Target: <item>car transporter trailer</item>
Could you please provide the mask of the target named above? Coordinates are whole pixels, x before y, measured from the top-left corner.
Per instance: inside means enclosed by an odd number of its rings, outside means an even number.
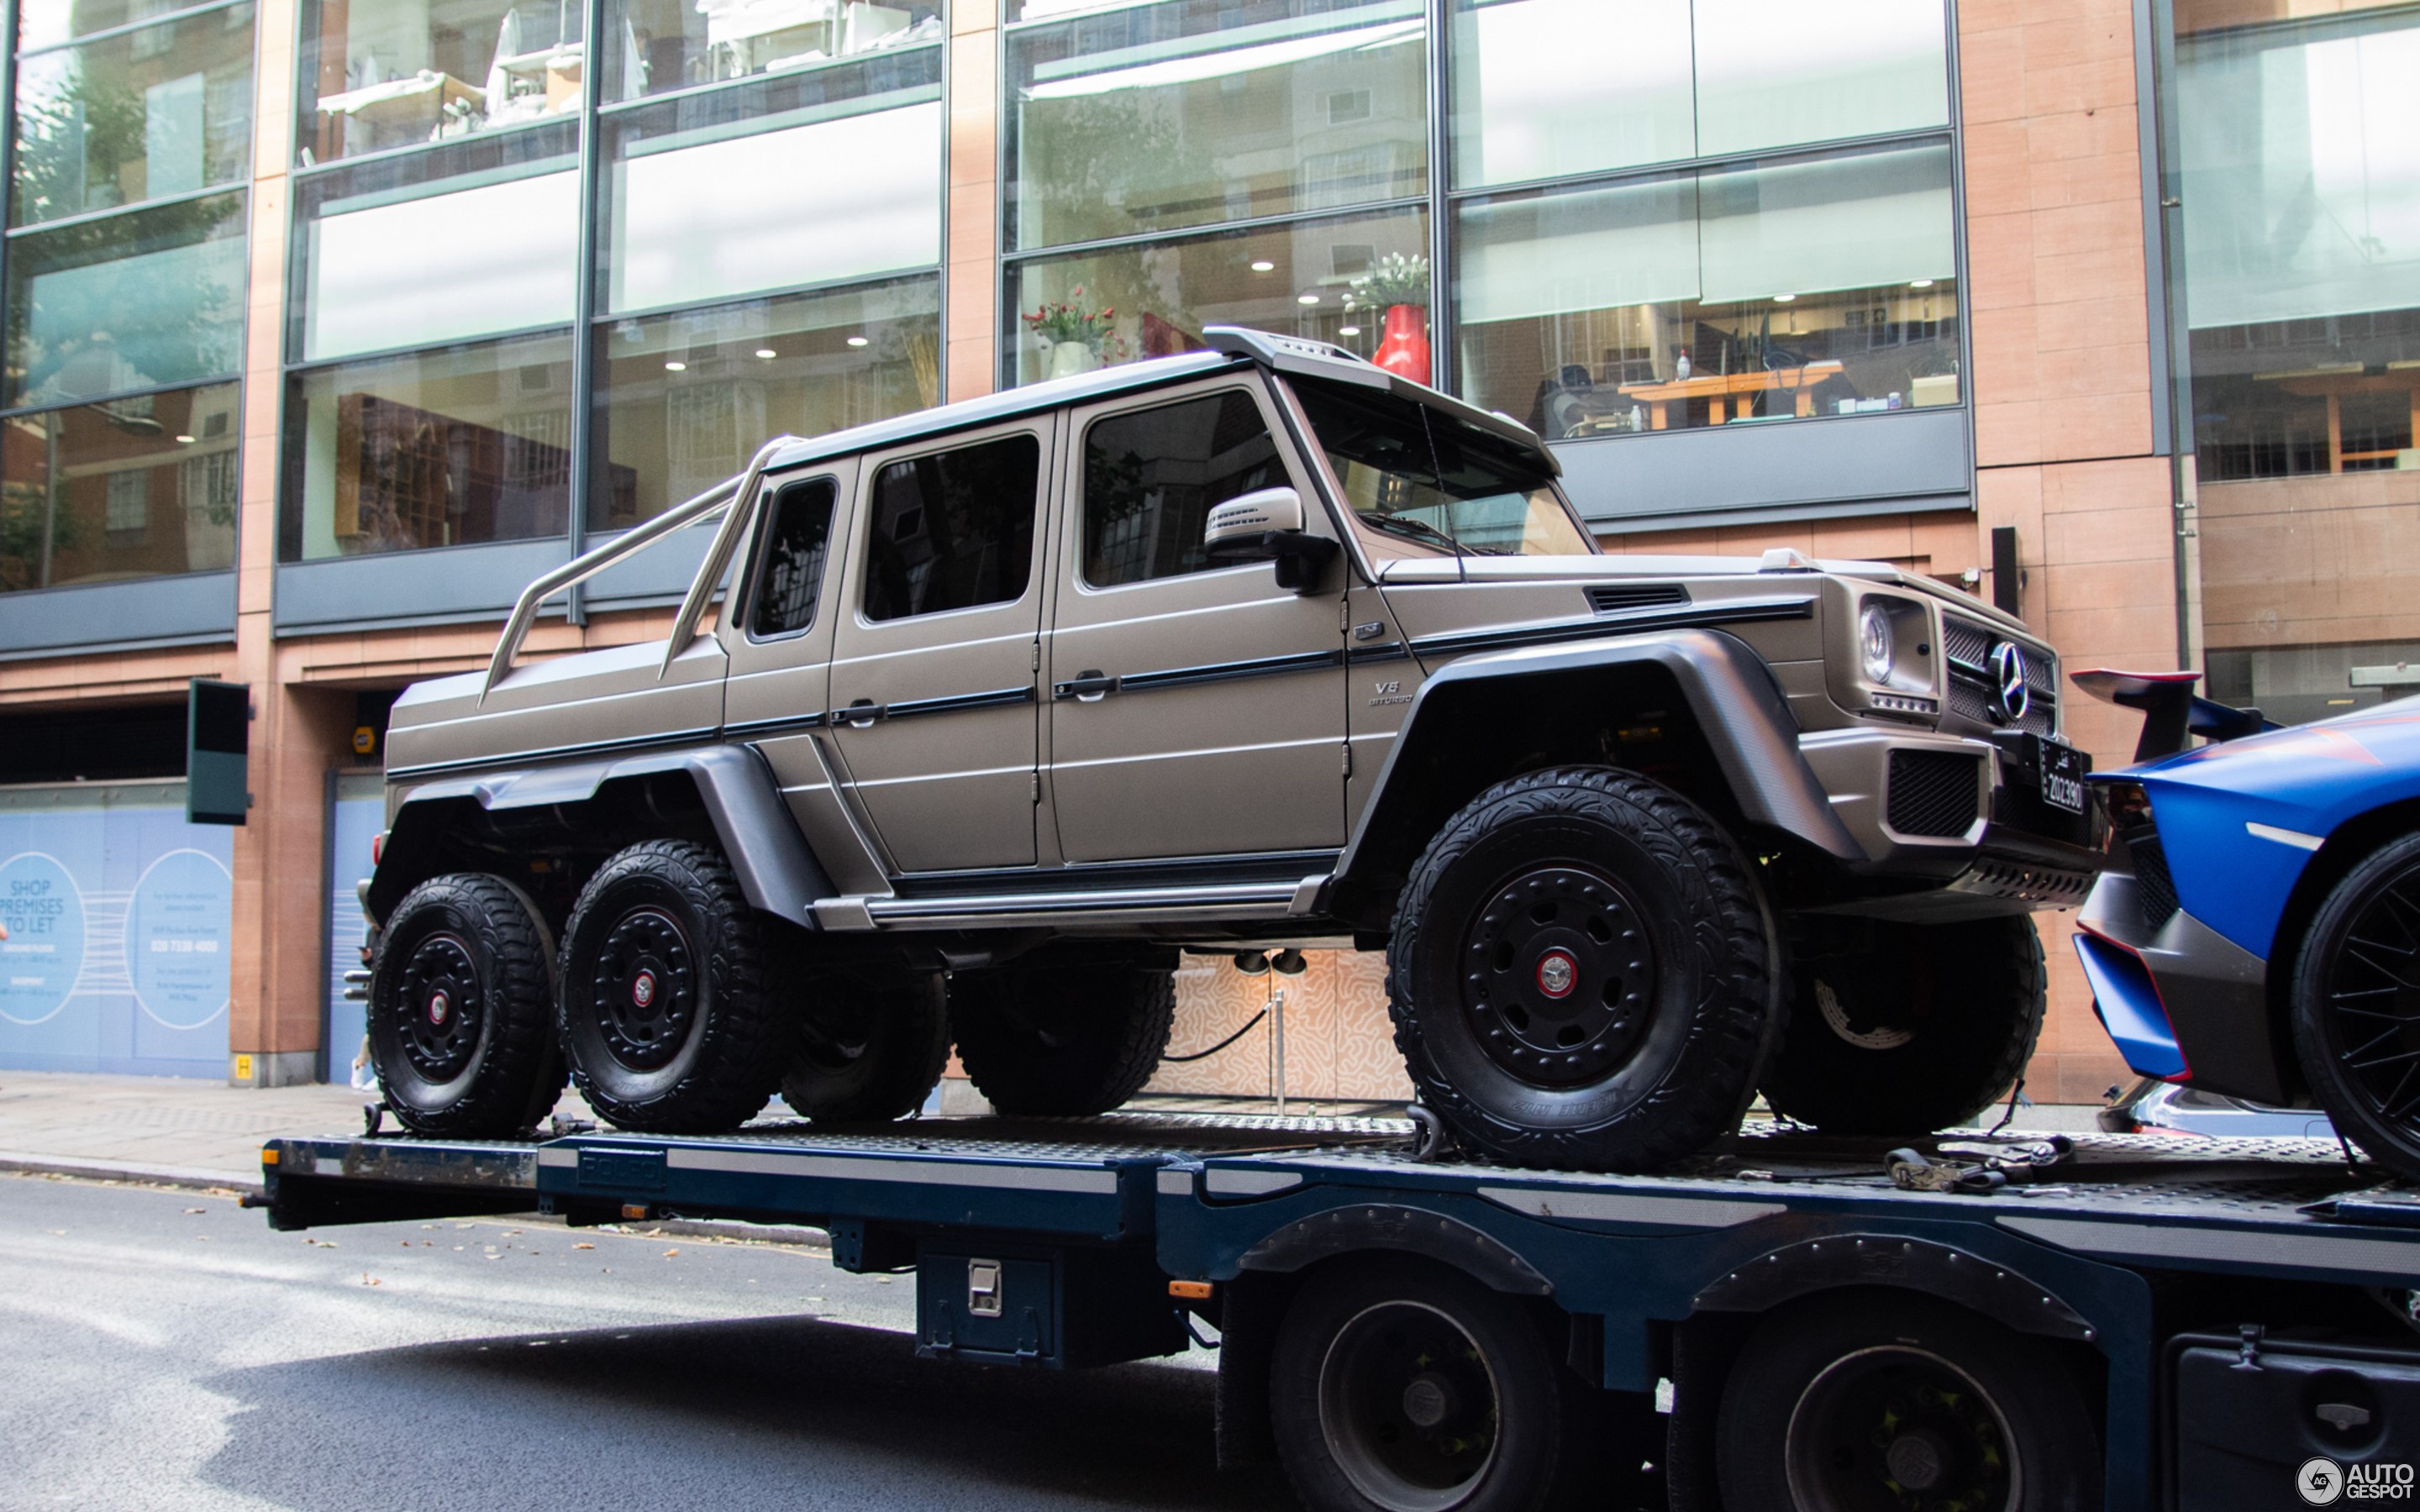
[[[769,1120],[721,1136],[637,1135],[569,1123],[515,1143],[373,1134],[270,1142],[259,1197],[274,1228],[539,1211],[578,1226],[690,1217],[821,1227],[843,1270],[916,1273],[919,1354],[1053,1368],[1136,1360],[1218,1339],[1218,1449],[1229,1464],[1280,1458],[1314,1508],[1548,1505],[1575,1487],[1599,1506],[1625,1494],[1685,1508],[2279,1508],[2336,1500],[2409,1500],[2420,1450],[2420,1201],[2325,1141],[1947,1134],[1901,1149],[1756,1125],[1669,1174],[1636,1177],[1508,1168],[1422,1149],[1430,1121],[1124,1112],[1088,1119],[924,1119],[853,1134]]]

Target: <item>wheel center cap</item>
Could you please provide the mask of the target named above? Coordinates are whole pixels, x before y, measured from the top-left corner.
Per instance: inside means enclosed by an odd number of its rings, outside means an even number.
[[[1402,1404],[1405,1417],[1417,1427],[1423,1429],[1435,1428],[1445,1420],[1451,1407],[1451,1397],[1446,1384],[1434,1374],[1425,1372],[1411,1381],[1404,1389]]]
[[[1547,951],[1540,960],[1536,968],[1536,980],[1539,991],[1546,997],[1559,1000],[1569,995],[1576,983],[1577,971],[1575,959],[1567,951],[1558,949]]]
[[[645,1009],[651,1005],[657,994],[657,981],[653,972],[642,970],[634,980],[630,989],[632,1001],[637,1008]]]
[[[427,1006],[427,1015],[431,1026],[443,1026],[450,1014],[450,1001],[447,994],[442,990],[430,995]]]
[[[1919,1430],[1904,1433],[1893,1440],[1885,1450],[1885,1464],[1893,1480],[1908,1489],[1920,1494],[1934,1489],[1945,1478],[1948,1458],[1946,1447],[1930,1434]]]

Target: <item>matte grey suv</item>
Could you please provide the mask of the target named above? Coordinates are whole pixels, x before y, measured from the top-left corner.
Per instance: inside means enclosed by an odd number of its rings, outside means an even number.
[[[365,900],[377,927],[367,987],[373,1052],[388,1105],[416,1131],[502,1135],[528,1126],[571,1075],[600,1115],[633,1130],[717,1131],[752,1117],[776,1090],[816,1120],[889,1120],[921,1105],[954,1045],[975,1084],[1004,1114],[1088,1115],[1130,1098],[1165,1050],[1179,952],[1216,952],[1253,970],[1283,946],[1385,949],[1397,1042],[1422,1099],[1472,1148],[1509,1161],[1635,1170],[1673,1160],[1733,1127],[1753,1097],[1824,1129],[1882,1133],[1947,1126],[1974,1114],[2018,1073],[2040,1028],[2043,977],[2031,910],[2077,903],[2097,863],[2077,752],[2060,742],[2055,657],[2016,622],[1935,582],[1879,564],[1598,554],[1532,432],[1313,341],[1213,328],[1209,349],[1034,386],[760,452],[745,474],[530,586],[486,671],[414,686],[394,709],[387,834]],[[545,597],[650,544],[693,551],[720,516],[668,640],[515,666],[518,646]]]

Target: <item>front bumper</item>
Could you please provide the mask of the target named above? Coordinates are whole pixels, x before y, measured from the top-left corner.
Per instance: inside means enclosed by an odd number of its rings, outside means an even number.
[[[2076,906],[2084,901],[2102,862],[2101,819],[2093,805],[2076,814],[2047,804],[2016,736],[2007,743],[1919,731],[1868,727],[1802,735],[1799,749],[1867,858],[1851,870],[1877,886],[1877,895],[1852,905],[1859,912],[1922,921]]]
[[[2079,918],[2074,946],[2094,994],[2094,1010],[2130,1067],[2141,1074],[2273,1106],[2295,1100],[2270,1009],[2266,964],[2179,906],[2158,862],[2138,877],[2121,845],[2110,869],[2096,883]]]

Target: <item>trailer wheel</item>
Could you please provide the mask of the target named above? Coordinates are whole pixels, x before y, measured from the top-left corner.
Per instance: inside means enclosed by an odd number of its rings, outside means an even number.
[[[1379,1264],[1346,1264],[1313,1274],[1295,1300],[1280,1330],[1272,1363],[1271,1418],[1280,1456],[1297,1492],[1314,1512],[1508,1512],[1555,1505],[1578,1484],[1589,1457],[1576,1403],[1585,1391],[1550,1351],[1543,1330],[1519,1303],[1436,1262],[1402,1256]]]
[[[1444,826],[1415,868],[1399,902],[1387,960],[1397,1045],[1423,1099],[1467,1141],[1497,1158],[1529,1165],[1646,1170],[1687,1155],[1738,1126],[1770,1052],[1781,1017],[1775,927],[1747,861],[1714,822],[1689,801],[1647,779],[1607,768],[1564,767],[1532,773],[1489,788]]]
[[[597,1115],[625,1129],[664,1133],[712,1133],[735,1128],[763,1108],[774,1093],[788,1061],[796,1023],[774,1010],[766,991],[766,933],[727,863],[712,848],[688,841],[651,841],[629,846],[606,862],[583,887],[566,932],[561,966],[560,1031],[578,1088]]]
[[[1800,961],[1793,974],[1795,996],[1787,1032],[1763,1082],[1763,1095],[1776,1112],[1833,1134],[1919,1134],[1964,1123],[1992,1103],[2023,1072],[2040,1032],[2046,1002],[2046,977],[2039,934],[2030,916],[1925,926],[1878,925],[1867,948]]]
[[[782,1084],[782,1097],[795,1112],[814,1120],[836,1123],[891,1121],[916,1111],[939,1080],[949,1056],[950,1037],[942,980],[935,976],[916,978],[909,985],[878,991],[836,986],[830,1002],[818,1002],[799,1017],[799,1042]]]
[[[1869,1289],[1804,1297],[1762,1319],[1729,1373],[1716,1424],[1717,1478],[1725,1505],[1818,1512],[1895,1512],[1903,1507],[1957,1507],[1971,1512],[2073,1512],[2102,1504],[2099,1439],[2076,1382],[2043,1342],[1924,1296]]]
[[[1000,1113],[1016,1116],[1083,1116],[1108,1111],[1129,1100],[1152,1075],[1165,1051],[1173,1020],[1173,972],[1117,966],[1002,968],[955,977],[949,986],[949,1018],[963,1066],[973,1084]]]
[[[409,891],[386,919],[373,964],[366,1016],[372,1058],[386,1105],[403,1126],[417,1133],[473,1137],[505,1137],[534,1125],[553,1104],[564,1082],[563,1064],[554,1047],[550,952],[544,925],[527,897],[496,876],[458,872],[428,879]]]
[[[2335,1129],[2406,1180],[2420,1180],[2420,1079],[2412,1069],[2420,1062],[2420,987],[2415,987],[2410,964],[2420,949],[2420,836],[2405,836],[2361,862],[2329,892],[2288,968],[2291,1033],[2304,1074]]]

